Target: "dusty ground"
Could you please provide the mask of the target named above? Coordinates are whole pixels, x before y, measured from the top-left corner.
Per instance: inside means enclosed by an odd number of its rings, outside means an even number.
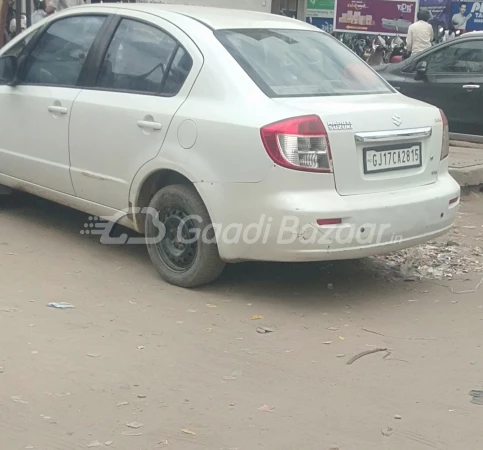
[[[410,282],[380,277],[376,268],[368,262],[342,262],[328,266],[308,265],[247,264],[231,267],[217,285],[195,292],[174,288],[159,280],[142,246],[101,246],[96,238],[79,235],[85,215],[25,195],[0,208],[0,448],[7,450],[28,449],[59,450],[98,448],[126,450],[187,449],[232,450],[325,450],[333,446],[342,450],[481,449],[483,440],[483,407],[470,403],[470,389],[483,389],[483,285],[477,293],[453,294],[447,285],[457,291],[473,289],[483,274],[469,273],[457,280]],[[472,194],[465,201],[454,239],[466,245],[483,247],[483,197]],[[384,353],[371,354],[347,366],[348,358],[373,346],[391,348],[392,354],[383,360]],[[45,306],[54,300],[73,303],[77,309],[59,310]],[[256,332],[257,326],[273,327],[275,332],[263,335]],[[264,404],[274,408],[272,412],[259,411]],[[252,315],[262,315],[264,319],[252,320]]]

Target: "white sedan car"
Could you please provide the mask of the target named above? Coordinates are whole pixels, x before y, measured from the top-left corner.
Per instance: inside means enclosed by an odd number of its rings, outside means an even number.
[[[251,260],[298,262],[359,258],[414,246],[446,232],[455,221],[461,189],[448,173],[448,129],[445,115],[436,108],[399,94],[339,41],[303,22],[275,15],[201,7],[142,4],[103,4],[67,9],[30,28],[3,48],[0,54],[0,186],[19,189],[89,213],[94,220],[84,232],[106,230],[106,220],[118,222],[144,235],[152,261],[163,278],[177,286],[194,287],[214,281],[227,263]],[[102,242],[111,242],[105,231]]]

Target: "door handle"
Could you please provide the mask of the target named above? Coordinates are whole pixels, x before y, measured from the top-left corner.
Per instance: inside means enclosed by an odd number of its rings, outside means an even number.
[[[157,122],[144,120],[138,120],[137,123],[138,127],[144,129],[162,130],[162,124]]]
[[[48,111],[52,113],[59,114],[67,114],[68,110],[67,108],[60,106],[56,105],[52,105],[48,107]]]
[[[473,84],[469,84],[467,85],[463,85],[463,89],[468,89],[470,90],[475,89],[479,89],[480,87],[480,85]]]

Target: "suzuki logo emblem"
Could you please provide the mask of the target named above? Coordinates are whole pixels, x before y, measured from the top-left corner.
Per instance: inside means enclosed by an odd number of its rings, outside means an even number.
[[[402,124],[402,121],[400,116],[396,114],[393,114],[392,119],[393,123],[398,127]]]

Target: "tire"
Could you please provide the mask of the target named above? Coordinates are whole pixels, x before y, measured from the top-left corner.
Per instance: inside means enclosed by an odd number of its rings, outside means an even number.
[[[156,218],[151,214],[146,214],[145,230],[148,252],[152,262],[163,279],[169,283],[183,288],[193,288],[208,284],[216,280],[224,270],[225,264],[220,258],[209,214],[201,198],[192,186],[180,185],[170,185],[158,191],[151,200],[149,207],[158,212]],[[160,231],[156,223],[157,219],[165,225],[166,234],[161,242],[155,242]],[[188,231],[194,227],[201,230],[197,237]],[[193,243],[180,243],[176,236],[181,236]],[[197,221],[191,221],[187,216],[198,216]],[[208,239],[201,239],[205,234]],[[183,219],[186,223],[183,227]],[[210,227],[207,231],[203,231],[208,227]]]

